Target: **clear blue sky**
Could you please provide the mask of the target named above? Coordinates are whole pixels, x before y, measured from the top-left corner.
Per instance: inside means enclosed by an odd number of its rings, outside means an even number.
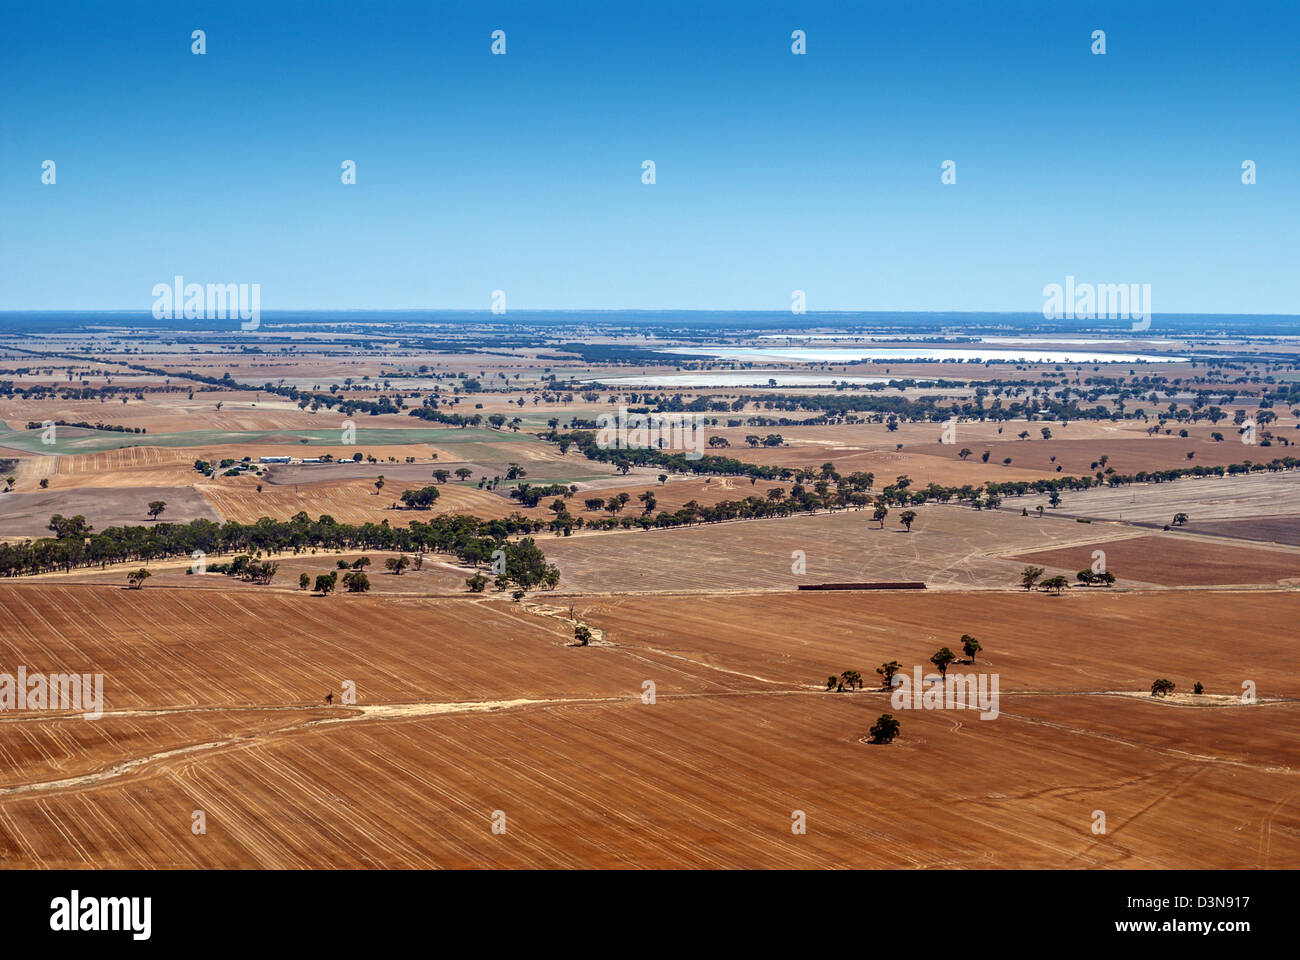
[[[181,273],[191,282],[260,282],[263,308],[487,308],[492,289],[505,289],[510,308],[787,309],[792,289],[806,289],[809,310],[1040,310],[1046,282],[1150,282],[1155,312],[1296,313],[1300,220],[1300,10],[1295,2],[787,2],[362,2],[227,0],[221,3],[5,3],[0,10],[0,309],[150,308],[152,285]],[[491,31],[507,31],[507,55],[490,55]],[[790,33],[807,31],[808,55],[792,56]],[[190,54],[192,29],[206,30],[207,55]],[[1090,54],[1092,30],[1107,31],[1107,55]],[[1242,186],[1241,161],[1256,161],[1258,184]],[[357,162],[357,185],[340,184],[342,161]],[[957,162],[957,184],[940,184],[942,161]],[[57,162],[57,185],[41,184],[41,162]],[[656,161],[657,184],[640,183],[644,159]]]

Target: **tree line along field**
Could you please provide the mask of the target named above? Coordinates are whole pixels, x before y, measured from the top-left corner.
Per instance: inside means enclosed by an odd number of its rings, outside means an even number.
[[[467,580],[476,573],[491,575],[490,563],[476,568],[449,555],[426,554],[416,568],[411,554],[382,551],[337,551],[324,549],[297,555],[286,553],[266,555],[266,559],[278,568],[269,584],[219,572],[215,566],[232,562],[237,554],[205,557],[202,573],[192,558],[151,562],[147,588],[152,591],[160,587],[218,591],[312,593],[317,576],[336,572],[340,578],[362,557],[368,558],[370,564],[360,568],[366,573],[369,585],[364,594],[416,597],[466,596]],[[122,589],[129,589],[125,570],[117,565],[104,568],[80,568],[41,575],[38,580],[48,583],[85,584]],[[387,569],[386,562],[404,555],[410,564],[399,573]],[[357,598],[342,586],[330,601],[351,602]],[[299,580],[302,574],[308,575],[308,585],[305,589]]]

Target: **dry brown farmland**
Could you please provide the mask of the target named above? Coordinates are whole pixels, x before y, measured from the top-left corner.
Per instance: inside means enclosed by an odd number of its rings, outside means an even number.
[[[667,529],[593,534],[541,541],[563,570],[563,590],[589,592],[697,591],[703,593],[734,589],[791,590],[804,583],[875,580],[922,580],[930,587],[1014,587],[1022,564],[1006,555],[1114,535],[1096,528],[955,505],[932,505],[920,508],[910,534],[900,524],[894,510],[881,527],[865,509],[764,520],[745,520]],[[806,572],[795,573],[796,551],[802,551]]]
[[[1064,571],[1072,577],[1076,571],[1091,569],[1094,550],[1104,551],[1106,568],[1125,582],[1133,581],[1170,586],[1241,584],[1300,584],[1300,550],[1265,549],[1221,543],[1209,538],[1165,534],[1130,538],[1018,555],[1012,559]]]
[[[1179,674],[1196,670],[1212,690],[1236,680],[1236,662],[1264,663],[1256,675],[1265,698],[1298,692],[1276,655],[1297,601],[1293,594],[1267,594],[1261,606],[1233,608],[1212,594],[1187,595],[1199,622],[1233,624],[1249,639],[1231,654],[1184,640],[1179,621],[1192,613],[1154,595],[1052,598],[1022,595],[685,597],[582,602],[579,612],[613,644],[570,648],[559,622],[499,602],[265,599],[253,605],[164,590],[133,596],[60,586],[46,605],[28,588],[0,589],[0,602],[21,627],[7,654],[74,669],[93,648],[109,654],[110,712],[101,732],[59,736],[71,720],[11,718],[0,723],[26,730],[18,758],[34,772],[19,789],[0,788],[0,855],[9,866],[501,867],[1136,866],[1293,867],[1300,863],[1300,820],[1291,808],[1299,715],[1291,701],[1235,707],[1186,707],[1121,695],[1176,658]],[[1001,715],[985,722],[972,713],[902,712],[903,738],[887,748],[864,743],[865,728],[886,707],[884,693],[823,693],[814,681],[829,670],[893,655],[909,663],[958,629],[972,629],[988,641],[975,669],[1003,672]],[[113,626],[116,598],[142,604],[154,628],[123,630],[108,647],[93,638]],[[323,707],[318,694],[346,676],[358,676],[358,707]],[[102,612],[97,631],[74,628],[89,602]],[[225,625],[213,640],[191,635],[197,620]],[[1091,833],[1091,811],[1108,810],[1109,836]],[[38,639],[47,623],[71,634],[61,645]],[[191,834],[189,813],[206,810],[208,834]],[[790,834],[796,809],[808,817],[807,836]],[[493,811],[505,812],[507,833],[492,833]],[[640,699],[645,679],[657,684],[655,703]]]
[[[1300,476],[1293,472],[1063,493],[1059,509],[1040,496],[1008,497],[993,511],[957,500],[919,505],[909,533],[894,501],[882,526],[868,508],[667,528],[532,534],[561,575],[557,590],[468,592],[469,564],[437,552],[399,576],[384,569],[411,521],[449,514],[551,521],[553,499],[587,521],[611,516],[584,501],[629,495],[619,518],[640,518],[648,490],[659,513],[793,491],[794,481],[677,473],[667,466],[597,461],[547,439],[622,407],[708,410],[727,446],[707,450],[749,464],[875,475],[870,497],[907,475],[911,489],[1136,471],[1287,456],[1296,424],[1288,402],[1258,405],[1289,384],[1291,344],[1262,362],[1242,343],[1232,364],[826,363],[815,374],[951,380],[875,391],[809,385],[779,388],[690,385],[696,373],[809,373],[800,363],[581,356],[572,343],[665,351],[697,341],[586,329],[529,331],[520,342],[438,328],[424,346],[384,329],[281,329],[242,345],[180,333],[134,340],[120,331],[78,333],[76,342],[33,336],[0,353],[1,460],[0,541],[46,536],[50,513],[83,514],[93,526],[145,525],[148,500],[168,502],[161,522],[286,520],[298,514],[392,528],[341,549],[257,539],[278,569],[270,585],[195,572],[189,553],[0,579],[0,672],[103,675],[103,716],[90,720],[71,708],[0,712],[0,868],[436,868],[1300,868],[1300,677],[1294,668],[1294,624],[1300,620],[1300,549]],[[876,669],[891,661],[929,673],[939,647],[958,653],[949,674],[998,682],[997,714],[893,705]],[[981,386],[984,410],[1024,403],[1015,419],[960,417],[952,444],[928,412],[883,423],[890,406],[821,418],[836,398],[969,405]],[[1073,580],[1100,549],[1120,582],[1111,589],[1019,590],[1021,569],[1034,563]],[[298,585],[365,555],[370,593],[318,596]],[[143,435],[68,429],[65,447],[44,448],[27,424],[53,418],[147,429]],[[257,475],[203,477],[193,463],[328,456],[336,463],[259,465]],[[814,582],[923,580],[926,590],[798,592]],[[1238,443],[1232,418],[1275,410],[1268,449]],[[525,509],[508,494],[517,481],[574,488]],[[440,497],[430,511],[393,509],[403,490],[437,484]],[[1038,410],[1066,389],[1091,416],[1049,419]],[[902,723],[894,743],[869,744],[869,728],[887,711]],[[676,378],[592,389],[591,379]],[[142,590],[127,589],[127,574],[144,565],[152,574]],[[424,407],[479,423],[411,418]],[[1130,344],[1130,349],[1192,351],[1192,343]],[[470,479],[436,484],[433,471],[461,468]],[[1158,677],[1177,684],[1170,698],[1149,695]],[[206,812],[207,834],[191,833],[192,811]],[[1107,812],[1109,833],[1093,834],[1093,811]],[[1219,425],[1190,417],[1220,403]],[[858,670],[866,689],[833,689]],[[361,442],[334,436],[352,418]],[[807,834],[791,832],[796,811],[807,815]],[[983,645],[967,663],[963,634]]]

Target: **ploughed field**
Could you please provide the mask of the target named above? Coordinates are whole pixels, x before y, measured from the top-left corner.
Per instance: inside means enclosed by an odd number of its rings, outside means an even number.
[[[136,591],[46,582],[0,586],[0,660],[39,672],[103,672],[106,711],[99,721],[43,713],[0,714],[0,864],[9,867],[729,867],[1300,867],[1300,704],[1300,685],[1287,665],[1300,598],[1291,592],[1093,593],[1058,597],[1018,593],[670,595],[505,601],[151,589]],[[826,693],[825,676],[855,668],[874,681],[874,665],[895,658],[909,670],[967,631],[985,644],[974,664],[949,669],[1000,676],[1000,715],[984,721],[973,711],[894,709],[883,692]],[[1207,705],[1190,706],[1137,695],[1157,676],[1206,683]],[[884,711],[900,717],[901,737],[887,747],[865,743],[868,727]],[[597,636],[589,647],[573,646],[569,605]],[[1262,700],[1248,707],[1233,696],[1249,678]],[[356,704],[340,703],[344,680],[355,684]],[[1106,814],[1106,834],[1092,832],[1098,809]],[[193,833],[194,811],[204,812],[206,833]],[[806,834],[790,830],[799,810],[806,816]]]
[[[1105,568],[1127,583],[1134,582],[1171,586],[1279,584],[1293,586],[1300,584],[1300,549],[1259,548],[1223,542],[1214,538],[1162,533],[1017,555],[1015,559],[1064,573],[1073,579],[1076,572],[1092,568],[1096,551],[1102,551]]]
[[[1272,517],[1268,516],[1237,520],[1214,520],[1198,522],[1192,519],[1185,527],[1188,531],[1210,535],[1261,541],[1300,547],[1300,515]]]

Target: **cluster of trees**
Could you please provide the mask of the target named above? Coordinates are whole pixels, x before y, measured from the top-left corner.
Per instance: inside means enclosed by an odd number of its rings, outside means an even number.
[[[684,412],[700,413],[713,412],[723,413],[744,408],[747,398],[741,397],[729,402],[711,395],[703,395],[686,398],[679,393],[670,396],[663,394],[654,395],[648,392],[640,395],[639,402],[645,405],[645,409],[634,412],[653,412],[657,413]],[[638,396],[634,393],[628,395],[628,403],[638,403]]]
[[[620,513],[631,499],[631,495],[625,492],[621,492],[608,498],[597,497],[585,498],[584,503],[585,509],[592,512],[607,511],[612,515]],[[645,503],[658,503],[651,492],[647,491],[639,497]]]
[[[845,670],[838,677],[833,675],[828,677],[826,689],[841,692],[848,690],[861,689],[864,683],[861,674],[855,670]]]
[[[221,524],[203,518],[187,524],[164,523],[114,527],[95,532],[82,516],[52,516],[50,526],[55,536],[14,544],[0,543],[0,576],[9,577],[126,562],[142,562],[175,557],[190,557],[198,550],[207,555],[305,553],[321,550],[378,550],[416,554],[435,552],[451,554],[475,566],[492,561],[497,550],[504,559],[503,577],[525,589],[556,586],[560,575],[529,537],[517,542],[508,539],[511,535],[528,534],[545,528],[545,523],[516,514],[504,519],[485,520],[460,514],[438,516],[427,522],[415,521],[401,530],[384,523],[344,524],[325,514],[314,520],[302,511],[286,522],[263,518],[250,525],[231,521]]]
[[[350,592],[356,593],[365,592],[370,589],[370,582],[367,575],[364,571],[354,570],[343,574],[342,578],[342,582],[345,588]]]
[[[870,742],[877,744],[886,744],[891,742],[900,735],[901,726],[898,720],[888,713],[880,716],[869,731]]]
[[[892,714],[882,714],[869,730],[869,740],[875,744],[888,744],[900,735],[901,725]],[[827,690],[861,689],[863,682],[861,676],[857,671],[849,670],[836,677],[828,677]],[[938,669],[941,676],[945,677],[948,666],[959,658],[946,646],[937,651],[929,660]],[[884,690],[891,689],[894,676],[903,668],[898,661],[890,661],[878,667],[876,672],[882,677]],[[971,635],[963,634],[960,641],[969,663],[974,663],[976,654],[983,648],[980,642]]]
[[[1076,580],[1081,584],[1088,587],[1096,586],[1107,587],[1113,586],[1116,581],[1114,574],[1108,571],[1094,572],[1091,569],[1079,570],[1076,576]]]
[[[120,425],[97,422],[93,424],[85,421],[73,422],[60,419],[52,421],[54,425],[123,433],[142,434],[148,433],[144,427],[129,427]],[[39,430],[44,428],[45,424],[33,421],[27,423],[26,430]]]
[[[832,395],[805,395],[765,394],[758,405],[761,409],[795,411],[824,411],[823,415],[803,422],[812,423],[841,421],[861,412],[871,414],[867,419],[882,420],[887,417],[910,420],[941,421],[952,415],[948,409],[938,407],[939,396],[927,396],[912,400],[899,396],[876,396],[890,385],[902,387],[897,380],[890,384],[876,384],[862,385],[864,393],[839,393]]]
[[[1176,688],[1176,684],[1172,681],[1166,678],[1158,678],[1152,683],[1151,690],[1151,696],[1156,697],[1165,697],[1173,693]],[[1196,695],[1202,695],[1204,692],[1204,685],[1200,681],[1193,683],[1192,692]]]
[[[521,483],[509,492],[510,498],[519,501],[526,507],[536,507],[542,498],[550,496],[562,496],[567,499],[577,492],[577,486],[563,484],[533,485],[526,483]]]
[[[1045,569],[1041,567],[1030,565],[1022,569],[1020,584],[1025,591],[1030,591],[1036,587],[1041,591],[1059,595],[1064,589],[1069,589],[1071,585],[1068,579],[1064,576],[1059,575],[1044,579]]]
[[[333,591],[340,585],[349,592],[360,593],[369,591],[372,585],[364,569],[372,564],[370,557],[364,555],[351,562],[341,559],[337,561],[337,570],[316,577],[314,591],[322,595],[326,595]],[[313,587],[313,581],[309,573],[303,572],[299,576],[298,584],[300,589],[305,591]],[[409,560],[403,557],[404,565],[409,564]],[[393,557],[386,562],[392,564]]]
[[[209,572],[221,574],[260,584],[270,584],[278,571],[279,563],[267,560],[261,561],[249,554],[235,556],[230,562],[210,564],[207,568]]]
[[[409,509],[428,510],[439,497],[440,493],[436,486],[431,485],[415,490],[404,490],[399,499]]]
[[[543,554],[531,538],[525,538],[515,543],[508,543],[503,546],[503,553],[493,555],[491,571],[496,575],[491,580],[481,572],[477,572],[465,581],[470,592],[482,593],[490,582],[499,592],[508,589],[512,584],[518,587],[514,598],[519,599],[524,591],[538,587],[549,590],[558,585],[560,574],[557,567],[547,563]]]
[[[323,596],[335,591],[340,582],[344,589],[352,593],[360,593],[369,591],[371,586],[370,580],[364,570],[358,569],[352,569],[343,573],[341,579],[338,570],[316,576],[313,591]],[[312,584],[312,579],[308,573],[304,572],[299,575],[299,588],[306,591]],[[368,564],[369,558],[363,558]]]
[[[428,421],[443,423],[455,426],[462,429],[469,427],[478,427],[482,424],[484,419],[481,414],[464,415],[452,413],[445,413],[432,406],[423,406],[410,410],[409,416]]]
[[[1045,570],[1041,567],[1030,565],[1023,568],[1019,585],[1026,591],[1037,589],[1057,595],[1072,586],[1066,576],[1058,575],[1044,579]],[[1078,571],[1076,578],[1079,584],[1088,587],[1098,586],[1107,588],[1113,586],[1116,581],[1115,575],[1109,571],[1095,572],[1090,569]]]
[[[838,676],[829,676],[825,689],[840,692],[863,688],[864,682],[860,673],[855,670],[845,670]],[[930,662],[938,669],[941,676],[946,677],[946,669],[960,658],[945,645],[930,658]],[[903,667],[897,660],[890,660],[876,669],[876,673],[881,677],[883,691],[893,688],[893,679]],[[968,664],[974,664],[976,656],[983,648],[979,640],[968,634],[963,634],[959,640]]]

